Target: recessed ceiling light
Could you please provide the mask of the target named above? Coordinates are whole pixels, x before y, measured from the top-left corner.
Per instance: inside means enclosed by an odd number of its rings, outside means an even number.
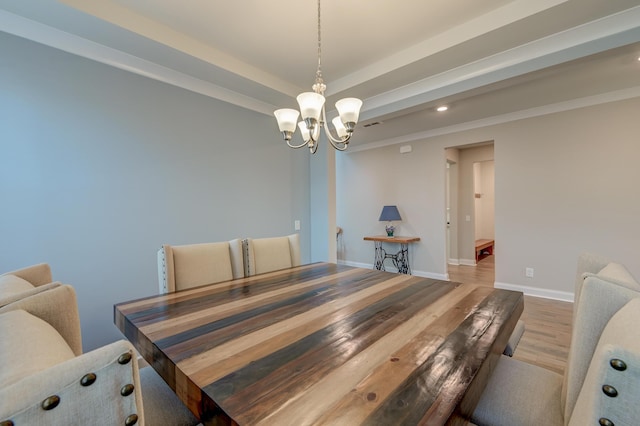
[[[436,109],[439,112],[443,112],[448,110],[448,106],[441,106]]]

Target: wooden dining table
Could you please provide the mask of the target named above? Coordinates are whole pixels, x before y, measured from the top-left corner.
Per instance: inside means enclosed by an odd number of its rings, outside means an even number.
[[[415,425],[466,424],[494,368],[523,309],[523,294],[518,292],[328,263],[317,263],[117,304],[114,308],[115,324],[191,410],[204,424],[259,425]]]

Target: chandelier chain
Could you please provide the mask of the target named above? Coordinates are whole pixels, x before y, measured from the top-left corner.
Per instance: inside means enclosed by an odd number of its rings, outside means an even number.
[[[320,0],[316,3],[318,4],[318,17],[317,21],[318,31],[318,65],[316,75],[316,83],[320,85],[324,83],[323,81],[321,67],[321,53],[322,55],[321,46],[321,9]]]

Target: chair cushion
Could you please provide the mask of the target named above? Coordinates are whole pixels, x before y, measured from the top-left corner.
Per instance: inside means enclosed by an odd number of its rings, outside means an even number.
[[[173,258],[175,273],[176,290],[181,290],[189,288],[233,279],[233,275],[230,257],[229,242],[221,242],[219,243],[209,243],[177,246],[173,246]]]
[[[28,291],[33,290],[34,286],[27,281],[15,275],[9,274],[4,275],[0,275],[0,298],[4,298]]]
[[[252,239],[255,262],[255,273],[258,274],[292,267],[292,263],[289,238],[285,237],[280,237],[256,239]]]
[[[554,425],[559,426],[564,425],[561,407],[560,398],[562,383],[562,376],[549,370],[502,355],[472,416],[471,421],[479,426],[537,426],[541,425],[550,426]]]
[[[16,310],[0,314],[0,358],[4,367],[0,370],[0,387],[10,385],[25,377],[75,357],[74,353],[61,335],[50,325],[41,319],[22,310]]]

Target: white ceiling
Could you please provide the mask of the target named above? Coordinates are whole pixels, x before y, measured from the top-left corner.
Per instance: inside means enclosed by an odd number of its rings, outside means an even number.
[[[640,95],[640,0],[322,0],[322,65],[329,105],[344,96],[360,97],[365,102],[350,150],[412,140],[457,129]],[[282,107],[296,107],[295,96],[313,84],[317,62],[317,0],[91,0],[0,0],[0,30],[150,77],[265,114]],[[451,107],[446,113],[435,113],[434,106],[445,103]],[[274,119],[274,140],[280,139]],[[377,121],[380,125],[362,127]]]

